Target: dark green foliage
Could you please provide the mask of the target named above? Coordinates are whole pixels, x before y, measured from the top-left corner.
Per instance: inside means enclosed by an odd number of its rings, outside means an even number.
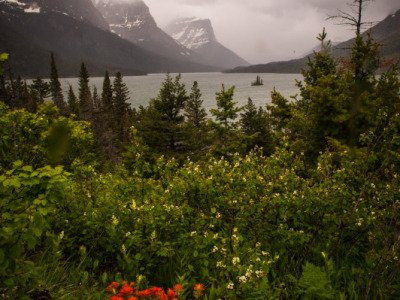
[[[128,114],[129,106],[129,91],[126,85],[123,81],[122,73],[118,72],[115,77],[113,85],[113,93],[114,91],[113,101],[115,129],[115,131],[117,138],[120,143],[126,142],[129,138],[129,134],[128,130],[129,126],[129,118]]]
[[[51,95],[51,88],[49,83],[44,81],[40,78],[36,78],[38,79],[33,80],[31,85],[29,86],[32,92],[36,93],[40,100],[40,102],[42,102]]]
[[[149,147],[159,153],[169,154],[176,154],[181,152],[185,147],[185,132],[183,127],[184,119],[183,110],[188,99],[184,85],[181,81],[181,75],[176,75],[175,80],[168,74],[161,87],[158,97],[150,102],[149,107],[145,109],[141,107],[140,114],[140,119],[139,128],[141,132],[141,136]]]
[[[93,101],[91,93],[89,86],[89,74],[84,63],[82,63],[81,66],[79,77],[79,115],[82,119],[87,120],[92,120],[93,116]]]
[[[114,109],[113,100],[113,90],[109,76],[108,72],[106,72],[105,75],[103,82],[103,87],[101,97],[101,106],[106,118],[106,121],[109,125],[113,123],[113,113]]]
[[[272,126],[274,130],[278,132],[282,132],[287,127],[288,123],[292,116],[291,105],[289,101],[278,92],[274,88],[271,94],[271,104],[268,104],[266,108],[267,108],[268,116],[270,120]]]
[[[226,129],[235,127],[234,121],[235,121],[241,109],[236,106],[238,104],[233,99],[235,87],[233,86],[227,90],[226,90],[224,85],[222,85],[222,90],[216,93],[216,99],[217,109],[211,109],[210,112],[215,118],[218,124]]]
[[[257,108],[250,97],[247,104],[242,108],[242,112],[240,116],[240,125],[241,131],[244,136],[244,142],[247,146],[245,151],[251,151],[256,147],[260,147],[264,149],[264,152],[268,154],[272,153],[274,141],[270,128],[268,117],[265,111],[261,107]]]
[[[51,68],[50,73],[50,88],[52,100],[53,100],[55,104],[60,110],[64,115],[66,112],[66,107],[60,81],[59,82],[58,72],[55,61],[55,58],[53,53],[51,53],[50,68]]]
[[[99,95],[98,94],[96,86],[93,86],[93,94],[92,99],[93,97],[93,103],[94,111],[95,111],[99,112],[101,109],[101,99]]]
[[[206,121],[207,114],[205,109],[203,108],[203,104],[202,95],[199,88],[198,83],[195,81],[193,84],[190,94],[185,105],[185,115],[187,122],[194,126],[194,127],[199,128],[205,125]]]
[[[77,98],[71,85],[69,86],[68,97],[68,106],[70,114],[74,114],[75,116],[79,116],[79,103]]]

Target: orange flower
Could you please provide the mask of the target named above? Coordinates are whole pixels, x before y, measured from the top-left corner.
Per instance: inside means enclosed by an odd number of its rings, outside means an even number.
[[[135,297],[132,296],[127,299],[129,300],[139,300]]]
[[[119,283],[114,281],[115,282],[113,282],[109,285],[107,286],[106,291],[110,293],[114,293],[114,294],[116,293],[116,289],[119,287]]]
[[[128,296],[133,294],[133,289],[128,284],[124,284],[120,291],[119,292],[119,296]]]
[[[199,283],[197,284],[195,284],[194,287],[194,291],[200,292],[202,293],[205,289],[204,285]]]
[[[159,300],[168,300],[168,298],[164,291],[163,291],[157,296],[159,296]]]
[[[204,285],[197,283],[199,284],[195,284],[193,290],[194,288],[194,297],[197,299],[201,297],[202,296],[205,289]]]
[[[173,288],[173,289],[175,292],[175,293],[179,295],[180,294],[183,292],[183,288],[181,284],[175,284]]]
[[[112,300],[124,300],[124,298],[119,296],[113,296],[109,299]]]

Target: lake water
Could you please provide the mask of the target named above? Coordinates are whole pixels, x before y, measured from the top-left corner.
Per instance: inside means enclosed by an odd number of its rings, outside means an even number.
[[[303,77],[299,74],[235,74],[213,73],[186,73],[182,75],[182,82],[184,82],[189,93],[193,82],[197,81],[203,96],[204,106],[207,110],[216,106],[215,93],[221,90],[222,83],[227,88],[231,86],[235,86],[235,100],[240,105],[246,104],[249,96],[257,106],[264,106],[271,101],[270,93],[274,87],[286,97],[294,96],[299,93],[298,89],[295,85],[295,80]],[[130,91],[130,102],[133,107],[137,107],[141,105],[147,106],[150,99],[157,97],[161,84],[165,78],[165,74],[150,74],[146,76],[136,76],[124,77],[124,81],[127,85]],[[77,88],[78,78],[69,78],[67,79],[61,79],[64,91],[68,91],[68,85],[71,84],[77,95]],[[96,86],[101,94],[103,78],[90,78],[90,84]],[[257,75],[260,75],[264,82],[263,86],[252,87],[251,82],[255,81]],[[170,74],[174,76],[177,74]]]

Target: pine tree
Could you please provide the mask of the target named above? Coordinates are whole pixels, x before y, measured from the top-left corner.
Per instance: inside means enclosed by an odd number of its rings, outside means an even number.
[[[275,87],[271,93],[271,103],[266,106],[269,116],[270,121],[272,126],[275,131],[280,132],[287,128],[288,123],[292,116],[291,107],[290,102],[278,92],[277,92]]]
[[[79,116],[79,105],[78,100],[75,94],[71,85],[69,86],[68,97],[68,102],[69,112],[74,115]]]
[[[61,113],[64,114],[66,113],[66,107],[60,81],[59,82],[58,72],[55,61],[54,55],[55,54],[51,53],[51,64],[50,83],[50,87],[51,95],[52,99],[57,107],[59,108]]]
[[[230,128],[235,126],[234,122],[238,116],[241,109],[236,106],[238,104],[233,99],[235,87],[233,86],[227,90],[226,90],[224,85],[222,85],[222,90],[216,93],[217,109],[210,109],[211,114],[215,117],[218,123],[226,129]]]
[[[130,99],[129,94],[129,90],[123,80],[122,73],[118,72],[114,80],[113,87],[114,95],[113,99],[114,109],[114,119],[116,127],[116,133],[117,137],[120,142],[124,142],[128,140],[129,136],[128,127],[129,127],[128,122],[129,116],[128,118],[129,103],[128,103]]]
[[[79,115],[82,119],[87,120],[92,120],[93,114],[93,102],[91,92],[89,86],[89,75],[84,63],[82,63],[79,78]]]
[[[101,102],[102,110],[104,111],[109,122],[111,124],[113,123],[111,119],[112,119],[114,107],[113,106],[113,88],[110,80],[108,71],[106,71],[103,83],[103,88],[101,98]]]
[[[179,152],[183,151],[185,147],[185,131],[183,127],[184,118],[183,111],[188,97],[186,91],[185,86],[181,81],[181,75],[177,75],[174,81],[169,73],[161,87],[158,97],[152,100],[148,108],[140,110],[140,119],[139,126],[142,137],[147,144],[158,153],[175,155]]]
[[[193,125],[194,127],[199,128],[205,124],[207,114],[205,109],[202,107],[203,103],[203,100],[201,99],[202,95],[198,86],[198,84],[196,80],[193,84],[191,92],[185,106],[185,115],[189,124]]]
[[[247,146],[247,151],[253,150],[256,146],[264,148],[264,153],[269,154],[273,151],[273,139],[268,120],[268,117],[266,113],[261,107],[258,110],[251,98],[248,98],[248,102],[242,109],[241,117],[240,119],[241,131],[244,136],[244,142]]]
[[[101,109],[101,99],[99,95],[98,96],[97,87],[95,86],[93,86],[93,94],[92,99],[93,97],[93,103],[94,111],[99,112]]]
[[[33,80],[31,86],[30,84],[30,88],[31,90],[36,92],[41,102],[43,102],[45,98],[47,98],[51,95],[51,91],[50,84],[44,81],[40,78],[38,77],[37,79]]]

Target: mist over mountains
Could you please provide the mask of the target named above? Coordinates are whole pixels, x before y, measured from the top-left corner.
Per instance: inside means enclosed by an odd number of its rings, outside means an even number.
[[[366,37],[370,33],[373,38],[380,44],[380,52],[384,60],[392,60],[394,61],[400,59],[400,9],[398,11],[388,16],[383,20],[371,28],[365,31],[362,36]],[[265,64],[254,65],[247,67],[237,67],[227,72],[234,73],[299,73],[306,65],[309,56],[314,54],[311,52],[303,57],[296,59],[287,61],[273,62]],[[355,39],[350,39],[350,40],[340,43],[333,44],[332,51],[332,55],[335,57],[344,57],[350,55],[350,49]],[[313,50],[317,50],[320,48],[318,47]]]

